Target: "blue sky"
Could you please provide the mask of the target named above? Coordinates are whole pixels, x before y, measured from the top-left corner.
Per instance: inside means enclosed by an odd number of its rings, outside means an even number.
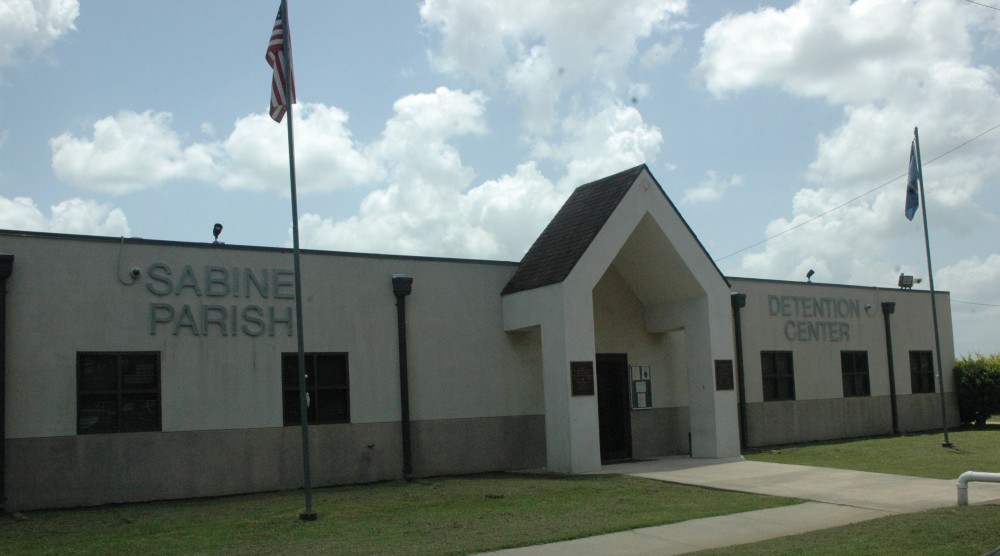
[[[903,218],[904,175],[914,126],[921,131],[936,286],[951,291],[957,352],[1000,352],[1000,183],[1000,128],[937,160],[931,160],[1000,124],[1000,11],[960,0],[808,0],[762,4],[668,0],[591,0],[587,2],[456,0],[338,2],[291,0],[290,15],[299,102],[295,114],[300,223],[303,248],[518,260],[575,186],[645,162],[727,275],[796,280],[815,268],[815,281],[893,287],[900,272],[926,278],[922,227]],[[266,117],[271,75],[263,54],[278,5],[276,0],[135,1],[0,0],[0,228],[210,242],[213,223],[224,223],[223,240],[232,244],[290,246],[286,129]],[[812,222],[805,222],[874,189],[871,193]],[[741,251],[799,224],[794,231]]]

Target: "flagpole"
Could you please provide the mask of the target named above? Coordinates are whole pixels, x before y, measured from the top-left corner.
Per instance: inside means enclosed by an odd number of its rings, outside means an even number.
[[[294,149],[293,118],[293,98],[291,36],[287,4],[287,0],[282,0],[281,6],[285,40],[282,42],[286,61],[283,65],[284,79],[284,92],[286,108],[292,218],[294,279],[296,316],[297,356],[299,380],[301,436],[303,467],[303,479],[305,498],[305,510],[298,515],[302,521],[313,521],[317,519],[317,515],[312,506],[311,479],[308,422],[307,388],[305,366],[300,253]]]
[[[924,227],[925,245],[934,329],[935,347],[938,375],[938,386],[940,394],[941,415],[944,438],[943,447],[949,448],[953,446],[949,439],[946,411],[946,403],[944,387],[944,370],[942,364],[937,308],[931,257],[926,209],[927,205],[924,194],[924,184],[920,151],[918,128],[914,127],[914,140],[916,151],[917,165],[919,169],[918,174],[920,201]]]

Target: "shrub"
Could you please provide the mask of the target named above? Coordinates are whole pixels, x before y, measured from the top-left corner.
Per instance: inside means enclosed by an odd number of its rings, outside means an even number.
[[[972,423],[978,426],[984,426],[987,420],[991,415],[1000,414],[1000,353],[989,356],[978,354],[974,357],[966,356],[956,361],[955,376],[961,420],[963,424]]]

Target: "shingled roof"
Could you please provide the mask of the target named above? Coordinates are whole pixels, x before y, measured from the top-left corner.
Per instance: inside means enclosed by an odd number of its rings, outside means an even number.
[[[579,186],[572,194],[521,260],[520,266],[502,291],[503,295],[529,290],[563,282],[575,266],[635,181],[647,166],[643,164],[616,174]]]

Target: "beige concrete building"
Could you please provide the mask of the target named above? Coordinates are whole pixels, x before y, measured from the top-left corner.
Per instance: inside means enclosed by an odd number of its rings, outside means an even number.
[[[302,253],[303,310],[313,484],[318,486],[533,467],[567,474],[597,470],[602,462],[673,455],[707,458],[737,457],[742,447],[893,432],[934,428],[941,424],[928,293],[724,277],[645,165],[578,187],[520,263],[308,251]],[[295,488],[302,482],[292,258],[286,249],[1,231],[0,244],[0,361],[4,508],[13,510],[203,496]],[[951,384],[953,356],[948,295],[939,292],[945,391],[951,423],[957,420]],[[884,303],[896,303],[887,325]]]
[[[928,430],[942,426],[939,380],[944,378],[946,411],[950,427],[958,424],[958,408],[953,386],[954,355],[949,294],[937,291],[943,377],[938,377],[930,293],[925,291],[729,278],[736,296],[745,295],[745,307],[733,309],[740,314],[737,346],[742,339],[743,403],[745,446],[764,446],[806,441]]]

